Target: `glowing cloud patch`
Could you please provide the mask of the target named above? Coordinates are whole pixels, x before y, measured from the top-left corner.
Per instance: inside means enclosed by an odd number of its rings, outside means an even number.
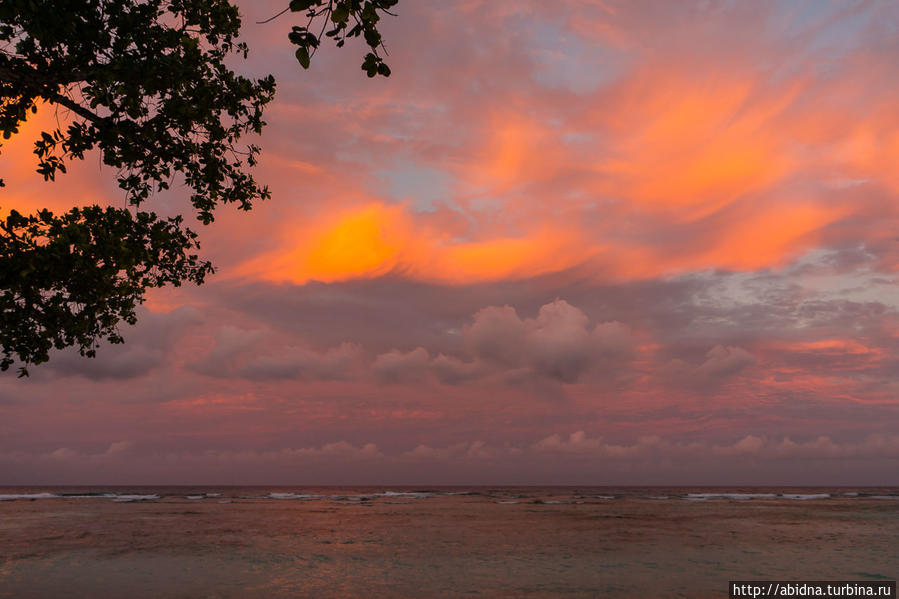
[[[524,277],[543,272],[553,272],[574,266],[587,258],[590,249],[577,243],[578,233],[547,228],[535,230],[518,237],[500,237],[483,240],[455,240],[439,230],[417,224],[402,206],[370,204],[345,211],[334,219],[326,219],[287,235],[281,249],[245,264],[238,271],[238,275],[278,282],[304,283],[313,280],[327,282],[381,276],[394,273],[422,280],[451,283],[460,283]]]

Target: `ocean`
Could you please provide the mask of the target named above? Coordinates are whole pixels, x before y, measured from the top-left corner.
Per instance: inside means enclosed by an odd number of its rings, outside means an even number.
[[[516,597],[707,598],[727,597],[729,580],[895,580],[899,571],[899,488],[781,488],[437,487],[83,487],[0,488],[0,598],[239,598]]]

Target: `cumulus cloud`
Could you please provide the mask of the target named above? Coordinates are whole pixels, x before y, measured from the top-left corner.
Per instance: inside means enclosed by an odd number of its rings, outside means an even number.
[[[199,373],[217,377],[228,376],[234,373],[236,363],[247,351],[254,351],[256,347],[266,336],[265,330],[257,329],[249,330],[229,325],[223,325],[217,332],[214,346],[204,358],[189,364],[189,368]]]
[[[93,451],[76,450],[69,447],[59,447],[51,451],[35,453],[31,453],[19,451],[10,453],[0,453],[0,460],[19,462],[47,460],[62,461],[72,461],[77,460],[89,462],[102,462],[127,456],[131,454],[135,446],[134,442],[122,440],[109,443],[105,450]]]
[[[375,459],[384,457],[375,443],[355,444],[345,440],[341,440],[316,446],[304,447],[289,447],[267,450],[230,450],[212,449],[196,452],[185,451],[160,453],[154,452],[144,453],[143,457],[152,456],[164,460],[198,460],[248,462],[260,462],[297,459],[325,459],[354,460]],[[127,456],[134,457],[135,445],[132,441],[111,442],[105,450],[92,452],[88,451],[78,451],[64,446],[48,452],[38,453],[18,452],[0,453],[0,459],[9,461],[58,460],[106,461]]]
[[[576,382],[588,371],[602,361],[620,363],[633,355],[635,344],[633,334],[627,326],[617,322],[600,323],[591,329],[589,319],[584,312],[561,299],[557,299],[541,307],[536,318],[522,320],[511,306],[485,308],[475,314],[474,322],[463,329],[463,336],[467,346],[476,357],[487,362],[512,369],[527,368],[534,374],[565,383]]]
[[[629,445],[610,444],[604,441],[602,437],[589,438],[584,431],[578,431],[571,434],[566,438],[557,434],[551,435],[539,441],[532,446],[533,450],[539,453],[560,453],[582,455],[588,455],[592,457],[612,459],[625,459],[646,457],[657,451],[671,447],[671,445],[658,436],[647,436],[639,438],[636,443]]]
[[[578,431],[569,434],[552,434],[532,443],[506,443],[477,439],[441,445],[420,443],[405,451],[399,448],[385,453],[373,442],[342,440],[319,445],[253,448],[174,449],[155,445],[136,449],[126,442],[115,442],[95,450],[75,450],[71,444],[49,451],[0,451],[0,463],[15,481],[33,480],[35,471],[77,484],[77,479],[110,472],[126,479],[134,471],[152,472],[166,480],[188,482],[200,475],[209,482],[240,472],[246,477],[261,474],[258,484],[271,484],[272,480],[295,481],[297,473],[345,485],[368,473],[465,473],[466,477],[488,472],[484,485],[505,474],[524,475],[524,480],[572,480],[573,473],[589,473],[582,484],[592,484],[614,474],[617,480],[636,480],[624,475],[638,472],[647,475],[636,484],[658,483],[658,477],[673,472],[700,474],[734,472],[736,481],[750,472],[777,480],[795,481],[796,473],[809,472],[804,463],[827,461],[826,472],[842,472],[842,479],[876,464],[864,477],[871,482],[851,484],[876,484],[878,473],[888,472],[899,458],[899,435],[880,433],[861,438],[840,440],[826,436],[801,439],[747,435],[733,442],[681,441],[650,435],[619,443]],[[562,479],[552,479],[553,473],[562,474]]]
[[[386,383],[414,382],[423,380],[429,372],[430,360],[428,351],[421,347],[407,352],[395,350],[377,356],[371,367],[374,374],[379,381]]]
[[[463,343],[473,359],[468,361],[441,353],[434,357],[422,346],[409,351],[394,350],[378,355],[370,367],[377,381],[387,383],[419,382],[432,378],[451,385],[493,375],[501,375],[506,381],[527,381],[537,377],[564,383],[576,382],[587,372],[603,364],[621,364],[633,355],[635,342],[630,328],[618,322],[601,323],[592,327],[585,313],[560,298],[541,307],[535,319],[521,319],[514,308],[507,306],[492,306],[479,310],[474,316],[473,322],[462,329]]]
[[[274,449],[248,449],[244,450],[224,449],[211,449],[199,452],[173,452],[165,454],[162,458],[168,461],[201,464],[207,463],[219,465],[232,463],[241,464],[289,464],[309,461],[314,462],[322,461],[335,463],[383,459],[384,456],[375,443],[355,444],[344,439],[319,446],[301,447],[286,447]]]
[[[565,436],[554,434],[540,440],[531,446],[532,451],[543,454],[563,454],[601,459],[667,458],[671,457],[696,458],[708,455],[724,457],[747,457],[765,459],[830,459],[899,458],[899,435],[872,434],[860,440],[850,441],[836,441],[826,435],[804,441],[795,441],[788,437],[774,439],[763,436],[748,435],[730,444],[719,444],[704,442],[673,442],[658,436],[641,437],[631,444],[621,444],[609,443],[601,437],[590,437],[583,431],[578,431]]]
[[[73,458],[78,456],[79,454],[75,451],[69,448],[59,448],[49,453],[50,458],[63,460]]]
[[[484,374],[485,370],[484,366],[478,362],[466,362],[454,357],[440,354],[430,362],[432,371],[440,382],[450,385],[454,385],[479,378]]]
[[[122,454],[131,451],[134,445],[132,441],[118,441],[110,444],[105,453],[107,455],[111,455]]]
[[[573,383],[588,369],[598,350],[587,328],[589,320],[582,311],[561,300],[557,300],[540,308],[537,318],[533,321],[524,323],[528,343],[527,347],[532,368],[541,375],[564,382]]]
[[[394,350],[378,355],[370,367],[377,381],[384,383],[412,383],[421,382],[433,378],[444,384],[457,385],[483,376],[487,371],[483,364],[477,361],[467,362],[452,356],[440,354],[432,358],[426,349],[419,347],[408,352]]]
[[[191,306],[183,306],[169,312],[152,312],[144,308],[138,309],[138,324],[131,328],[125,328],[121,331],[125,340],[125,344],[101,346],[95,358],[90,359],[82,357],[73,349],[62,351],[53,356],[47,366],[59,375],[75,375],[94,380],[123,380],[143,376],[165,363],[176,344],[188,331],[205,320],[200,311]]]
[[[762,436],[748,435],[730,446],[715,446],[711,449],[716,455],[731,456],[749,456],[773,459],[817,458],[821,459],[866,458],[886,457],[899,458],[899,435],[872,434],[859,441],[849,442],[839,442],[826,435],[805,441],[795,441],[788,437],[778,440]]]
[[[756,358],[747,351],[739,347],[717,345],[708,352],[706,361],[695,370],[695,374],[707,379],[720,379],[732,376],[746,368],[756,364]]]
[[[362,445],[358,445],[345,441],[328,443],[318,447],[291,449],[282,450],[276,454],[286,457],[313,458],[334,458],[356,460],[362,460],[382,458],[383,455],[375,443],[366,443]],[[258,455],[263,459],[270,452],[263,452]]]
[[[227,325],[219,328],[214,346],[205,357],[189,365],[192,370],[205,375],[222,378],[238,377],[254,380],[300,379],[315,380],[346,380],[357,376],[363,348],[357,344],[345,342],[336,347],[318,351],[302,346],[284,346],[271,348],[271,332],[261,329],[249,330]]]
[[[493,306],[482,309],[474,315],[474,322],[464,328],[463,333],[466,344],[471,352],[476,356],[489,362],[512,367],[517,366],[522,360],[526,334],[525,328],[515,309],[508,305],[500,307]]]
[[[673,382],[688,387],[707,387],[720,384],[734,377],[748,368],[757,364],[757,360],[754,355],[741,347],[716,345],[706,353],[704,361],[698,364],[692,363],[679,359],[672,360],[659,370]]]
[[[54,371],[62,375],[75,375],[95,380],[116,379],[120,380],[136,378],[145,375],[164,362],[167,352],[162,348],[155,348],[135,343],[131,343],[118,348],[102,348],[97,357],[92,359],[87,359],[79,355],[77,351],[70,350],[54,358],[50,366]]]
[[[400,459],[406,461],[446,461],[464,459],[489,459],[512,454],[517,455],[521,451],[516,448],[505,447],[501,448],[489,446],[486,442],[478,440],[466,443],[460,443],[444,447],[432,447],[424,444],[416,446],[415,448],[400,455]]]
[[[290,347],[278,354],[261,356],[249,359],[237,370],[243,378],[263,380],[282,379],[346,380],[354,376],[357,363],[361,356],[361,348],[358,344],[344,343],[337,347],[318,352],[302,347]]]

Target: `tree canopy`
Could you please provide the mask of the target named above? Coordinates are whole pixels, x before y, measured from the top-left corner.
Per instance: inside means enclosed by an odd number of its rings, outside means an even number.
[[[204,225],[213,221],[215,207],[228,203],[249,211],[255,202],[271,197],[268,188],[258,183],[247,169],[255,165],[261,148],[243,141],[247,134],[259,134],[265,124],[262,111],[275,95],[275,79],[270,75],[255,80],[238,75],[226,64],[231,55],[246,57],[250,49],[237,39],[242,25],[238,9],[227,0],[0,0],[0,130],[5,140],[16,134],[27,117],[43,104],[67,113],[63,125],[41,133],[34,145],[37,172],[50,182],[66,171],[66,163],[95,151],[112,171],[127,200],[128,208],[86,206],[57,215],[46,209],[26,216],[0,202],[0,315],[0,369],[7,370],[18,362],[20,376],[27,375],[27,365],[46,362],[51,350],[72,346],[91,358],[102,340],[120,344],[119,324],[136,322],[136,310],[150,288],[191,282],[201,284],[214,268],[199,256],[198,234],[185,226],[183,216],[162,217],[144,208],[153,195],[183,181],[196,217]],[[390,76],[377,23],[399,0],[292,0],[281,13],[298,13],[304,20],[287,33],[299,64],[305,69],[324,38],[332,38],[338,47],[359,36],[368,47],[361,66],[368,76]]]

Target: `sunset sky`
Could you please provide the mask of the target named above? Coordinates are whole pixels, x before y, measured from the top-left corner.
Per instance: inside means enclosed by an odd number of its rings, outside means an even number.
[[[94,361],[61,351],[25,379],[0,376],[0,484],[354,484],[899,484],[899,4],[892,2],[402,0],[382,28],[393,76],[368,80],[359,68],[363,47],[324,45],[306,72],[298,66],[287,38],[292,15],[257,25],[284,7],[281,2],[241,2],[250,58],[234,66],[247,76],[275,75],[279,92],[267,111],[257,178],[270,185],[274,197],[247,214],[225,206],[201,233],[204,254],[218,269],[206,285],[153,292],[121,346],[103,346]],[[33,138],[55,116],[46,108],[2,149],[2,208],[63,210],[76,204],[124,205],[112,171],[92,155],[53,184],[34,173]],[[147,205],[160,212],[179,211],[186,203],[178,187]]]

